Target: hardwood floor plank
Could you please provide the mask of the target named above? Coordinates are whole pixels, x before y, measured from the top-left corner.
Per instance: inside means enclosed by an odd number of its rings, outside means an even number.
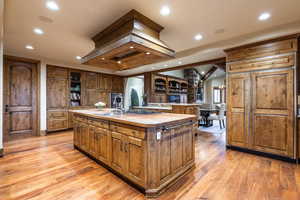
[[[146,199],[144,195],[104,168],[73,148],[73,131],[68,131],[42,137],[31,138],[5,143],[5,157],[0,158],[0,199],[7,200],[65,200],[69,199],[82,200],[119,200],[139,200]],[[199,200],[203,199],[214,200],[255,200],[259,199],[274,200],[295,200],[300,198],[300,168],[294,164],[225,149],[225,134],[221,135],[201,132],[196,138],[196,168],[171,187],[156,200]]]

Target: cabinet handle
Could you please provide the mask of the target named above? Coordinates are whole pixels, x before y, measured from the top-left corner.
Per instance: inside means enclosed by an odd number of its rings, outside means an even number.
[[[120,150],[123,151],[123,142],[121,142],[120,145]]]
[[[128,151],[128,144],[126,142],[124,147],[126,154]]]

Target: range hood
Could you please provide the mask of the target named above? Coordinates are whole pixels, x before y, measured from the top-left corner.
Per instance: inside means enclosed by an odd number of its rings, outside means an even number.
[[[150,64],[164,60],[164,59],[174,57],[175,52],[169,48],[166,44],[159,39],[159,33],[164,28],[135,10],[131,10],[131,11],[119,19],[102,31],[93,37],[92,39],[95,43],[95,49],[81,60],[83,64],[91,65],[103,68],[117,70],[123,70],[135,68],[143,65]]]

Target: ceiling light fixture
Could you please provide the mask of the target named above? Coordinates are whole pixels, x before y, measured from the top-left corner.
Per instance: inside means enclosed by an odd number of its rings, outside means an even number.
[[[25,48],[30,50],[34,50],[34,47],[30,45],[26,45]]]
[[[264,21],[270,18],[271,17],[270,13],[266,12],[264,13],[262,13],[259,17],[258,19],[261,21]]]
[[[103,57],[100,59],[105,60],[105,58]]]
[[[133,49],[135,47],[131,46],[130,45],[130,49]]]
[[[51,0],[48,0],[46,3],[46,7],[51,10],[55,11],[59,10],[59,6],[58,5],[55,1]]]
[[[118,64],[121,64],[121,61],[117,61]]]
[[[203,72],[202,70],[201,74],[205,74],[204,70]]]
[[[34,30],[34,34],[35,33],[39,35],[45,34],[44,33],[44,31],[42,29],[38,28],[34,28],[33,32]]]
[[[195,40],[199,40],[203,39],[203,36],[200,34],[198,34],[194,36],[194,38]]]
[[[79,60],[81,59],[81,56],[76,56],[76,59]]]
[[[160,11],[160,14],[164,16],[168,16],[170,13],[170,8],[167,6],[163,6]]]
[[[150,52],[145,53],[148,55],[150,55]]]
[[[182,61],[179,61],[178,64],[182,64]]]

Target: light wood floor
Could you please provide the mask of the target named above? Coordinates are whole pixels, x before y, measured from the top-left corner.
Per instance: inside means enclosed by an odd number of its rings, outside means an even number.
[[[6,143],[6,156],[0,159],[0,200],[21,199],[50,200],[74,199],[101,200],[120,199],[125,200],[144,199],[143,195],[127,184],[73,148],[72,141],[72,132],[65,132],[42,137],[27,139]],[[280,200],[300,200],[300,170],[296,165],[230,150],[225,151],[224,136],[218,134],[202,133],[196,140],[196,169],[162,195],[159,199],[209,200],[213,199],[236,200],[252,199],[257,200],[265,199]]]

